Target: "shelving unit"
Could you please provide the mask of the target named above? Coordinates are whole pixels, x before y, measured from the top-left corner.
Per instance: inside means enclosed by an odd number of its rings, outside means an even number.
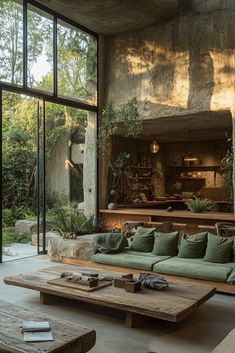
[[[149,185],[151,185],[151,181],[153,169],[152,167],[136,166],[132,165],[128,167],[129,173],[128,177],[127,175],[127,179],[128,187],[129,187],[131,191],[135,192],[138,194],[140,192],[150,192],[151,190]]]
[[[173,191],[171,184],[178,182],[182,182],[182,191],[197,191],[201,189],[206,183],[206,177],[198,172],[214,172],[214,178],[216,178],[216,175],[221,167],[221,165],[190,165],[192,166],[184,165],[168,165],[166,168],[166,180],[168,180],[168,191]]]

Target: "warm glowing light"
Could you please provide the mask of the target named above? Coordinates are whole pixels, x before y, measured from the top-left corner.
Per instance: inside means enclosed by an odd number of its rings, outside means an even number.
[[[155,141],[155,140],[151,143],[150,147],[150,151],[155,154],[158,153],[160,147],[159,146],[158,142]]]

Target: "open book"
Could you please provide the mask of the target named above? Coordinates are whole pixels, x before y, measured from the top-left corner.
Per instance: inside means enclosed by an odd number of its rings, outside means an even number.
[[[46,322],[28,321],[23,321],[22,323],[22,327],[23,337],[25,342],[37,342],[48,341],[52,341],[54,340],[49,322],[45,321]]]

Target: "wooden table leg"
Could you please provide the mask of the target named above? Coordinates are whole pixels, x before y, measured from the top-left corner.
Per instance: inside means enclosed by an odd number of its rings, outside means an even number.
[[[41,304],[48,305],[55,304],[58,298],[56,298],[58,297],[50,294],[49,294],[41,292],[40,293],[40,302]]]
[[[134,313],[130,312],[126,312],[126,319],[125,324],[126,322],[126,327],[131,328],[137,327],[138,326],[144,323],[148,318],[147,316],[141,315]]]

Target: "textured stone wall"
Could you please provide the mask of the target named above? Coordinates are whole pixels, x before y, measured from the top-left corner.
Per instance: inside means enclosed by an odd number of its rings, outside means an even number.
[[[121,104],[133,97],[137,97],[143,118],[156,118],[160,116],[178,115],[212,110],[231,109],[234,102],[234,80],[235,66],[234,57],[235,35],[235,0],[194,0],[191,11],[175,18],[144,29],[111,37],[107,40],[106,73],[107,82],[106,101],[115,105]]]
[[[133,97],[137,97],[140,112],[143,119],[156,119],[160,117],[165,117],[181,115],[211,111],[226,110],[230,111],[234,122],[235,114],[235,0],[187,0],[190,2],[189,11],[181,14],[174,18],[143,29],[109,37],[106,42],[105,77],[106,77],[105,104],[111,103],[115,107],[123,104]],[[105,168],[103,168],[102,180],[105,180]],[[101,200],[101,206],[105,206],[104,196]],[[235,131],[233,122],[233,139],[235,142]]]

